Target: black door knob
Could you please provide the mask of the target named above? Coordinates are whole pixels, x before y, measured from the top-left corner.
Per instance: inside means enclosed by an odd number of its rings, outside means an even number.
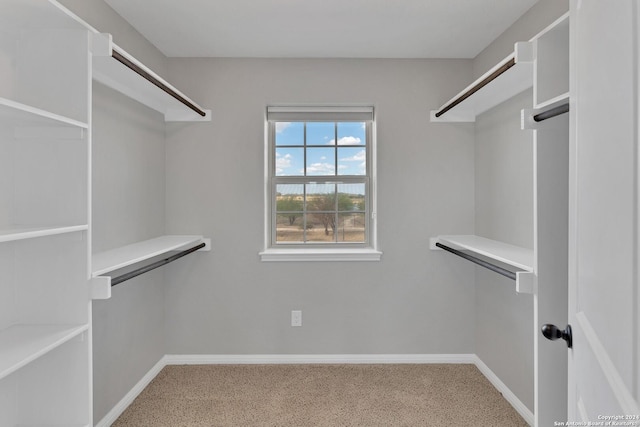
[[[566,341],[568,348],[572,348],[572,332],[570,324],[563,330],[561,330],[553,324],[544,324],[541,329],[543,334],[547,339],[552,340],[562,339]]]

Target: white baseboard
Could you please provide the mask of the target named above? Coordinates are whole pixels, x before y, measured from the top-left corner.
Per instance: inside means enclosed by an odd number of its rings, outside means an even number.
[[[166,365],[213,364],[439,364],[474,364],[481,372],[525,420],[530,425],[534,425],[534,415],[476,354],[344,354],[308,355],[280,355],[266,354],[264,355],[166,355],[158,361],[136,385],[126,394],[106,416],[94,426],[99,427],[109,427],[124,411],[142,391],[158,374]]]
[[[166,365],[199,364],[413,364],[433,364],[437,363],[454,364],[474,364],[475,354],[351,354],[331,354],[309,355],[265,354],[263,355],[165,355]]]
[[[96,422],[95,427],[109,427],[126,409],[133,401],[167,364],[164,356],[149,370],[139,382],[135,384],[133,388],[97,423]]]
[[[488,366],[476,355],[474,355],[474,362],[476,366],[481,372],[503,396],[531,427],[533,426],[535,421],[533,412],[510,390]]]

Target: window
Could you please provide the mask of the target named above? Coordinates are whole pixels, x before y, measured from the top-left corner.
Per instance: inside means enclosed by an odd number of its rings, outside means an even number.
[[[265,251],[261,253],[263,260],[316,260],[364,260],[381,258],[375,244],[375,154],[373,109],[369,107],[330,108],[326,107],[268,107],[267,112],[267,182],[265,186],[266,218]]]

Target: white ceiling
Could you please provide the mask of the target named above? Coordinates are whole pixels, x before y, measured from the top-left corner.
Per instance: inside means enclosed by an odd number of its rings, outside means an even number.
[[[107,0],[105,1],[168,57],[287,57],[408,58],[473,58],[533,5],[538,0]]]

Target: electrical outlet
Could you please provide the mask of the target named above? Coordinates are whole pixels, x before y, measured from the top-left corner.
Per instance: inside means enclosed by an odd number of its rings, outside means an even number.
[[[292,310],[291,315],[291,326],[295,327],[299,327],[302,326],[302,311],[300,310]]]

